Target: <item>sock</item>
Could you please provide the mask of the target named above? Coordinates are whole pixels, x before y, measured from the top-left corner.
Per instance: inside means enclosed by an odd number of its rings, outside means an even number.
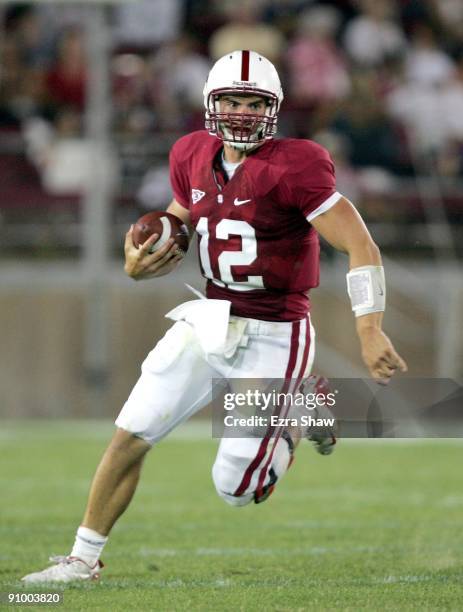
[[[292,457],[293,445],[291,447],[286,435],[285,438],[281,437],[278,440],[273,454],[271,466],[272,466],[278,478],[278,479],[282,478],[290,466],[292,461]]]
[[[85,527],[80,526],[77,531],[74,545],[70,556],[77,557],[86,562],[89,566],[94,567],[98,561],[108,537],[100,534],[95,531]]]

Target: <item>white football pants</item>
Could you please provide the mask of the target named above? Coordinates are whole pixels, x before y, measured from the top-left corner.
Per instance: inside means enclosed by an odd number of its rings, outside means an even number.
[[[215,387],[221,387],[227,379],[233,391],[234,379],[283,379],[288,392],[295,392],[303,378],[309,375],[314,359],[315,335],[309,316],[297,322],[270,322],[231,316],[229,322],[246,321],[246,327],[240,343],[232,356],[205,353],[192,326],[184,321],[175,323],[149,354],[142,365],[142,373],[116,420],[117,426],[153,444],[162,439],[178,425],[212,401]],[[282,428],[277,428],[260,438],[222,438],[212,472],[214,484],[219,495],[230,504],[240,506],[261,498],[287,470],[291,461],[291,454],[287,441],[281,437]]]

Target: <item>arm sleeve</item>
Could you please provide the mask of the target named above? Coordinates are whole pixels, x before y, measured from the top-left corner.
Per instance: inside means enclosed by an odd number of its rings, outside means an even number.
[[[340,199],[341,194],[336,191],[336,187],[334,166],[328,152],[321,147],[317,147],[316,152],[306,156],[303,163],[293,165],[287,173],[285,179],[286,192],[290,203],[298,208],[309,222],[320,214],[328,210]]]
[[[190,200],[189,196],[190,190],[188,178],[184,166],[178,162],[175,151],[175,145],[171,150],[169,158],[170,174],[170,180],[175,200],[186,209],[189,209],[189,204]]]

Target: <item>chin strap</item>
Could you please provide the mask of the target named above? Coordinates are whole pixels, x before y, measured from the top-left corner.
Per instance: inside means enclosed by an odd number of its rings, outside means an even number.
[[[241,151],[247,152],[252,150],[256,148],[262,144],[264,142],[252,143],[254,144],[248,143],[236,143],[225,141],[230,146],[236,150]]]

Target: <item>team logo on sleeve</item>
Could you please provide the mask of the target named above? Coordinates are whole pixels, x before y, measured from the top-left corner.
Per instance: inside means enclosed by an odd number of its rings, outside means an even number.
[[[198,202],[206,195],[205,192],[197,189],[192,189],[192,203],[195,204]]]

